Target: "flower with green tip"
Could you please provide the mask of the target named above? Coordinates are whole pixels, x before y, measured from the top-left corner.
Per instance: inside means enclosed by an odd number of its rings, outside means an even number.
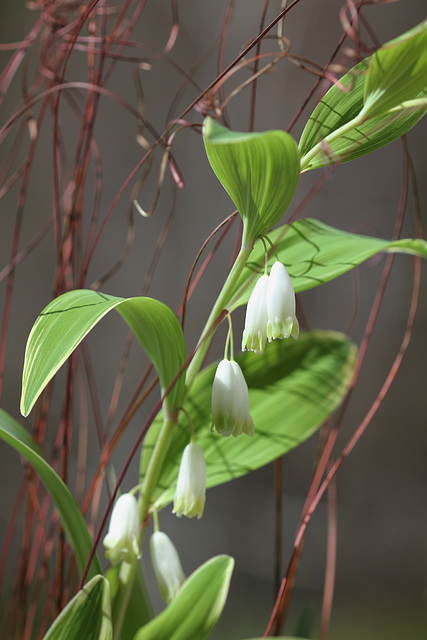
[[[197,516],[199,519],[202,517],[206,498],[206,465],[202,448],[193,441],[184,449],[178,474],[177,485],[173,505],[173,511],[179,518],[183,515],[190,518]]]
[[[264,274],[257,281],[249,299],[247,306],[245,325],[242,340],[242,350],[249,350],[258,353],[263,353],[267,337],[267,324],[268,320],[267,303],[267,294],[269,282],[269,276]]]
[[[138,541],[140,524],[139,520],[138,505],[135,496],[127,493],[120,496],[113,508],[110,520],[109,528],[108,532],[103,541],[103,544],[106,549],[105,556],[113,565],[121,561],[125,561],[130,564],[140,557],[140,551]]]
[[[185,579],[185,575],[183,571],[177,550],[168,535],[161,531],[157,531],[152,534],[150,541],[150,553],[153,567],[161,594],[166,603],[170,602],[178,592]]]
[[[267,291],[267,313],[268,317],[267,326],[267,337],[269,342],[277,338],[287,338],[291,336],[296,339],[299,334],[299,325],[295,313],[295,294],[291,280],[285,266],[277,260],[271,268],[270,273]]]
[[[265,274],[260,277],[255,285],[248,302],[244,330],[242,340],[242,350],[251,350],[258,354],[263,353],[267,338],[269,342],[277,338],[281,339],[291,337],[298,338],[299,332],[299,326],[295,311],[295,295],[292,283],[285,266],[277,260],[270,269],[270,275]]]
[[[254,435],[254,424],[249,412],[249,403],[248,388],[242,371],[237,362],[224,359],[218,365],[213,383],[212,392],[212,427],[220,434],[224,436],[232,435],[236,437],[241,434],[244,433],[250,436]]]

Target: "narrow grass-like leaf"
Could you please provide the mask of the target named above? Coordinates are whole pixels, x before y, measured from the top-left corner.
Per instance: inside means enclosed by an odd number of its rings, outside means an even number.
[[[370,59],[365,88],[365,99],[364,112],[371,116],[383,114],[401,103],[414,98],[427,87],[427,19],[414,28],[382,46]]]
[[[359,158],[394,141],[412,128],[426,112],[425,106],[408,104],[404,109],[375,117],[369,117],[349,128],[348,124],[355,120],[363,108],[366,79],[370,58],[367,58],[353,68],[341,78],[338,85],[331,87],[315,108],[304,129],[299,144],[302,170],[314,169]],[[423,98],[427,95],[427,87],[423,87],[414,97]],[[347,91],[343,90],[341,86],[345,87]]]
[[[379,252],[392,252],[412,254],[427,258],[427,242],[420,239],[403,239],[390,241],[379,238],[349,233],[326,225],[314,219],[304,219],[295,222],[291,225],[285,225],[273,231],[269,236],[276,248],[279,258],[285,265],[290,275],[296,292],[304,291],[325,283],[345,273]],[[255,247],[237,283],[235,292],[228,308],[233,309],[247,303],[255,282],[264,269],[264,246],[260,241]],[[271,266],[275,258],[269,260]]]
[[[45,308],[37,319],[28,338],[25,356],[21,403],[21,413],[27,416],[40,394],[60,367],[89,332],[109,311],[116,308],[133,331],[159,374],[162,390],[165,390],[185,360],[186,354],[184,337],[177,316],[164,304],[151,298],[139,297],[125,299],[89,290],[77,290],[66,293],[54,300]],[[184,390],[184,377],[182,374],[166,399],[166,405],[172,412],[180,405]]]
[[[85,521],[75,500],[66,485],[44,458],[36,443],[28,432],[8,414],[0,408],[0,438],[6,442],[28,461],[38,474],[46,489],[50,495],[60,516],[67,539],[74,551],[80,572],[83,573],[92,548],[93,542],[86,525]],[[102,572],[101,566],[95,553],[87,576],[92,577]]]
[[[244,221],[244,233],[243,244],[245,248],[250,248],[254,240],[269,231],[284,215],[295,192],[299,178],[300,168],[298,150],[295,142],[291,136],[283,131],[277,130],[258,133],[245,133],[235,132],[223,127],[210,118],[206,118],[203,133],[207,156],[212,167],[219,180],[232,199]]]
[[[204,640],[209,634],[221,615],[227,596],[235,560],[228,556],[222,555],[213,558],[202,565],[185,581],[177,595],[167,607],[159,615],[146,625],[135,635],[134,640]]]
[[[108,581],[102,576],[96,576],[82,588],[63,610],[45,635],[43,640],[111,640],[112,632],[110,598]]]
[[[211,487],[232,480],[264,465],[304,442],[339,405],[347,390],[353,374],[357,348],[342,334],[319,331],[301,334],[299,340],[278,340],[268,345],[262,357],[251,352],[235,356],[242,369],[249,388],[250,411],[255,425],[255,433],[253,437],[242,435],[236,438],[224,438],[210,431],[211,423],[211,393],[216,363],[203,370],[197,377],[184,406],[194,426],[197,443],[203,448],[207,465],[207,486]],[[178,470],[182,452],[190,437],[187,419],[182,415],[166,458],[155,496],[159,508],[169,503],[173,498]],[[146,468],[161,425],[158,420],[151,427],[144,442],[142,470]]]

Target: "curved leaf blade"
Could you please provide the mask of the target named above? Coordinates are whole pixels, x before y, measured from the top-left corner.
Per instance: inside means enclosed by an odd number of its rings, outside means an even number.
[[[96,324],[110,311],[116,308],[133,331],[147,353],[159,375],[162,390],[165,390],[185,361],[186,353],[184,337],[177,316],[164,304],[151,298],[139,297],[125,299],[89,290],[74,290],[66,293],[51,302],[38,317],[30,333],[26,348],[23,375],[21,406],[21,412],[24,416],[28,415],[40,394],[54,375],[65,361]],[[184,375],[182,374],[165,401],[172,412],[180,405],[184,391]]]
[[[177,595],[167,607],[155,618],[136,633],[133,640],[204,640],[209,634],[221,615],[227,596],[234,564],[233,558],[224,555],[213,558],[202,565],[185,581]]]
[[[250,410],[255,426],[255,433],[253,437],[224,438],[210,431],[211,421],[211,390],[217,362],[206,368],[197,377],[184,406],[194,426],[197,442],[203,449],[207,465],[207,486],[212,487],[239,477],[270,462],[305,441],[339,405],[351,383],[356,357],[356,347],[342,334],[318,331],[309,333],[302,333],[298,341],[290,340],[275,341],[267,346],[262,357],[252,353],[241,354],[235,357],[242,369],[249,387]],[[163,467],[155,497],[156,507],[162,508],[172,501],[182,452],[189,439],[188,425],[185,418],[181,418]],[[156,440],[161,423],[155,421],[144,440],[142,471],[146,470],[151,452]]]
[[[108,581],[102,576],[96,576],[81,589],[67,605],[56,619],[42,640],[97,640],[111,640],[112,636],[111,611]]]
[[[315,219],[304,219],[295,222],[291,225],[285,225],[273,231],[269,236],[275,246],[279,258],[285,265],[291,277],[295,292],[301,292],[323,284],[345,273],[380,252],[406,253],[427,258],[427,242],[420,239],[403,239],[390,241],[379,238],[350,233],[328,226]],[[235,292],[229,304],[230,310],[247,303],[254,284],[264,268],[265,253],[262,243],[257,243],[236,285]],[[270,265],[274,262],[274,258],[269,258]]]
[[[349,130],[346,126],[357,117],[364,107],[364,97],[366,81],[370,58],[367,58],[354,67],[338,81],[347,91],[343,90],[339,85],[332,86],[316,106],[303,131],[299,144],[301,159],[301,166],[304,171],[353,160],[376,150],[394,141],[412,128],[426,112],[425,106],[409,105],[404,109],[369,118]],[[345,128],[342,135],[333,140],[327,140],[328,136],[337,132],[341,127]],[[425,87],[413,97],[424,98],[427,94],[427,87]],[[310,153],[317,146],[317,153]],[[310,152],[309,162],[305,158]]]
[[[0,438],[6,442],[27,460],[39,475],[46,489],[49,493],[59,513],[66,536],[75,553],[78,566],[82,575],[92,549],[93,541],[88,531],[85,521],[77,504],[68,488],[62,480],[44,458],[38,446],[29,433],[7,413],[0,408]],[[89,578],[102,573],[102,569],[96,553],[88,572]]]
[[[292,137],[284,131],[276,130],[257,133],[234,132],[223,127],[210,118],[206,118],[203,130],[206,152],[212,168],[224,188],[230,196],[245,222],[244,229],[249,249],[255,239],[269,231],[284,215],[295,192],[298,183],[300,170],[298,149]]]
[[[393,108],[406,101],[414,98],[427,87],[427,19],[414,28],[387,43],[377,50],[370,59],[369,68],[366,80],[365,91],[365,112],[371,115],[378,115]]]

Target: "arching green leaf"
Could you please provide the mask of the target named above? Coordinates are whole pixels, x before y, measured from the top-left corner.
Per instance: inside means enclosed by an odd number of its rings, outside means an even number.
[[[223,127],[209,117],[205,119],[203,133],[207,156],[212,167],[219,180],[232,199],[244,221],[244,231],[243,246],[248,249],[256,238],[266,233],[279,221],[286,211],[297,187],[300,170],[298,150],[295,142],[289,134],[278,130],[259,133],[247,133],[235,132]]]
[[[390,241],[379,238],[349,233],[326,225],[314,219],[304,219],[295,222],[291,225],[285,225],[273,231],[269,236],[276,248],[279,258],[286,265],[296,292],[304,291],[325,283],[345,273],[379,252],[388,252],[407,253],[427,258],[427,242],[420,239],[403,239]],[[264,246],[260,241],[255,247],[237,283],[235,292],[229,306],[230,310],[247,303],[255,282],[264,268]],[[272,256],[270,264],[275,260]]]
[[[74,551],[80,572],[83,573],[91,551],[93,543],[84,519],[78,506],[68,488],[62,480],[44,458],[37,444],[28,432],[8,414],[0,408],[0,438],[11,446],[28,461],[37,473],[51,497],[60,516],[67,539]],[[96,553],[89,569],[88,577],[91,577],[103,572]]]
[[[227,596],[235,560],[228,556],[222,555],[213,558],[202,565],[185,581],[178,593],[168,606],[155,618],[139,630],[133,640],[204,640],[209,634],[221,615]]]
[[[414,28],[395,39],[387,43],[377,50],[370,59],[368,72],[366,79],[364,112],[370,116],[382,114],[404,102],[415,98],[419,93],[427,88],[427,19]]]
[[[164,304],[152,298],[140,297],[125,299],[89,290],[76,290],[64,294],[51,302],[43,311],[37,319],[28,338],[25,356],[21,405],[21,413],[27,416],[40,394],[60,367],[90,331],[109,311],[116,308],[133,331],[148,355],[159,375],[162,390],[165,390],[185,361],[186,356],[185,343],[181,327],[174,313]],[[184,377],[182,374],[165,401],[168,408],[172,412],[180,405],[184,390]]]
[[[250,411],[255,425],[255,433],[253,437],[242,435],[236,438],[224,438],[210,431],[211,423],[211,390],[217,363],[206,368],[197,376],[184,406],[194,426],[197,442],[203,449],[207,465],[207,486],[211,487],[232,480],[264,465],[304,442],[338,406],[346,393],[352,378],[356,356],[356,347],[342,334],[319,331],[301,334],[298,340],[277,340],[267,346],[262,356],[251,353],[239,354],[236,358],[242,369],[249,388]],[[173,498],[178,470],[183,449],[189,441],[188,419],[182,415],[166,458],[155,496],[159,508],[169,503]],[[146,470],[151,452],[162,424],[158,420],[151,427],[144,441],[142,472]]]
[[[45,635],[43,640],[111,640],[112,632],[110,598],[108,581],[102,576],[96,576],[82,588],[63,610]]]
[[[365,155],[395,140],[411,129],[426,112],[426,105],[412,103],[408,103],[404,109],[366,119],[362,122],[354,122],[354,127],[347,127],[363,109],[365,88],[370,59],[367,58],[353,68],[339,80],[340,85],[332,86],[315,108],[303,131],[299,145],[301,160],[301,169],[305,171],[355,159]],[[421,99],[427,97],[427,84],[414,97]],[[343,135],[338,135],[341,129]],[[343,91],[342,86],[348,89]]]

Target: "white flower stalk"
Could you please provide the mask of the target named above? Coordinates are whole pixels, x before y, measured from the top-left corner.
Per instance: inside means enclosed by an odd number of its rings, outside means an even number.
[[[268,319],[267,306],[267,293],[269,282],[269,275],[263,275],[258,280],[248,301],[246,314],[245,325],[242,340],[242,350],[250,350],[256,353],[263,353],[267,337],[267,323]]]
[[[296,339],[299,334],[299,325],[295,313],[295,295],[291,279],[284,265],[280,262],[276,261],[271,268],[267,291],[267,312],[268,316],[267,327],[267,337],[269,342],[277,338],[287,338],[291,336]]]
[[[243,433],[252,436],[254,433],[254,424],[249,412],[249,405],[248,388],[244,377],[240,367],[237,362],[224,359],[218,365],[213,383],[212,392],[212,428],[214,427],[218,433],[224,436],[232,435],[235,437]]]
[[[182,457],[178,475],[173,511],[178,517],[184,515],[190,518],[196,516],[200,519],[202,517],[206,498],[206,466],[203,451],[197,443],[191,442],[184,450]]]
[[[176,595],[185,580],[185,575],[182,568],[178,553],[169,536],[161,531],[157,531],[152,534],[150,541],[150,549],[151,559],[161,595],[168,604]]]
[[[140,551],[138,541],[140,523],[139,522],[138,506],[136,498],[130,494],[122,494],[115,504],[112,511],[108,532],[103,541],[103,544],[106,549],[105,556],[113,565],[123,561],[131,564],[138,558],[140,558]]]

